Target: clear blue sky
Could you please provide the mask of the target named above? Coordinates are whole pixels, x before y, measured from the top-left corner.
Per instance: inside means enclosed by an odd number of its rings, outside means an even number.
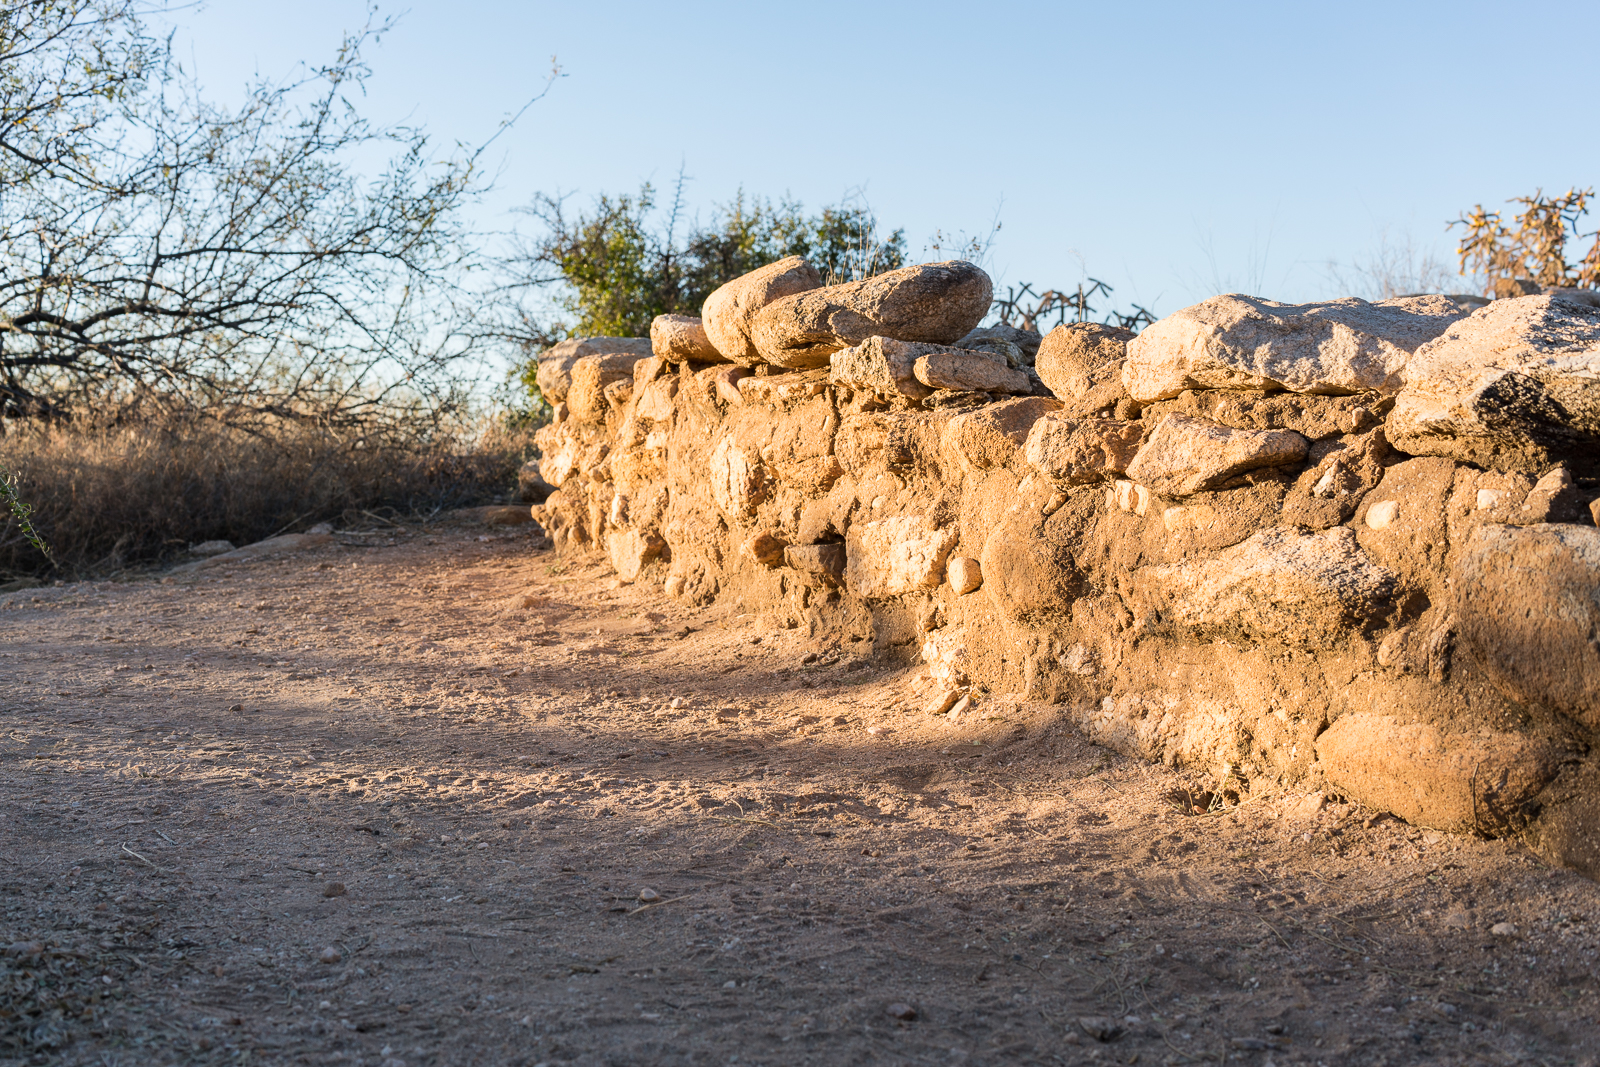
[[[576,193],[576,201],[690,175],[689,201],[704,214],[737,191],[794,196],[813,209],[861,189],[883,223],[903,227],[918,258],[936,229],[985,233],[997,211],[1003,223],[989,264],[998,281],[1074,286],[1085,271],[1114,285],[1118,302],[1136,301],[1164,314],[1223,289],[1293,300],[1339,295],[1326,263],[1364,259],[1385,239],[1455,262],[1445,222],[1479,201],[1491,206],[1532,190],[1600,184],[1600,140],[1591,117],[1600,3],[1087,4],[814,2],[803,4],[413,0],[391,34],[373,51],[367,111],[378,120],[411,118],[445,139],[478,143],[540,86],[554,54],[567,74],[493,149],[499,187],[480,212],[483,226],[509,227],[510,209],[540,191]],[[322,60],[367,17],[363,0],[217,0],[176,14],[178,52],[216,96],[227,97],[249,74],[288,75],[298,60]]]

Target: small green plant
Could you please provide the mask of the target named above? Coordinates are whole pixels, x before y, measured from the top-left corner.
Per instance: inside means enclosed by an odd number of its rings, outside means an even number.
[[[0,497],[11,517],[18,525],[23,535],[30,544],[53,563],[54,559],[49,545],[37,531],[30,518],[34,508],[21,499],[18,487],[21,478],[14,474],[0,473]]]

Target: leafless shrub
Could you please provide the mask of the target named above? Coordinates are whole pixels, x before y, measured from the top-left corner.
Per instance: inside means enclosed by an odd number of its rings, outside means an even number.
[[[181,557],[191,544],[216,538],[243,544],[341,517],[346,511],[391,509],[387,514],[419,520],[447,508],[483,502],[512,486],[519,463],[532,452],[530,435],[487,428],[422,442],[409,435],[351,434],[325,424],[286,422],[259,434],[206,419],[172,417],[166,421],[147,419],[117,428],[66,422],[16,424],[3,442],[6,465],[16,471],[19,493],[32,507],[31,519],[54,552],[55,573],[69,576],[101,573]],[[0,576],[46,574],[52,567],[14,518],[0,525]]]

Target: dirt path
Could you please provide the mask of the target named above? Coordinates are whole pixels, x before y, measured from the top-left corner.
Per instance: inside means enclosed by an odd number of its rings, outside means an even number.
[[[1089,747],[1046,708],[997,697],[954,724],[924,715],[911,671],[879,668],[853,648],[815,656],[800,634],[724,610],[693,616],[652,589],[612,588],[601,570],[568,569],[525,537],[454,528],[348,540],[308,553],[138,583],[67,586],[0,597],[0,1011],[0,1062],[92,1064],[1077,1064],[1594,1064],[1600,1048],[1600,886],[1494,843],[1443,837],[1320,798],[1254,794],[1216,814],[1181,815],[1169,797],[1215,785]]]

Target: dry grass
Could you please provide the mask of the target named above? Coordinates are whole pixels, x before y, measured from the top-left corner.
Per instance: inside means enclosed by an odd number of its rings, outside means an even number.
[[[439,510],[488,501],[513,487],[517,466],[531,450],[531,433],[478,432],[424,442],[400,433],[353,438],[313,425],[280,425],[267,434],[246,432],[207,421],[185,421],[112,428],[7,424],[0,440],[0,468],[17,473],[19,496],[33,508],[32,520],[53,550],[54,564],[29,543],[14,518],[0,528],[0,581],[23,576],[73,577],[114,572],[180,556],[194,543],[216,538],[243,544],[363,510],[419,518]]]

